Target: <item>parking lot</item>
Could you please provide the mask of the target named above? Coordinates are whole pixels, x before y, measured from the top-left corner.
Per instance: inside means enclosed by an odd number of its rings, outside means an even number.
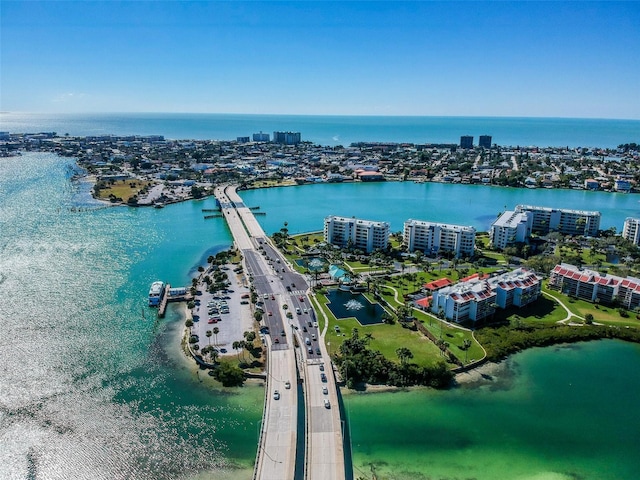
[[[235,265],[225,265],[220,268],[227,272],[230,284],[226,290],[212,294],[206,291],[205,285],[199,285],[198,289],[200,293],[196,297],[196,305],[193,311],[193,321],[192,334],[198,335],[198,344],[201,348],[210,344],[216,347],[221,355],[234,355],[238,353],[232,349],[233,342],[244,340],[243,332],[253,330],[253,319],[250,304],[250,293],[243,274],[234,272]],[[212,334],[208,339],[206,332],[211,330]],[[213,334],[214,328],[218,328],[218,334]]]

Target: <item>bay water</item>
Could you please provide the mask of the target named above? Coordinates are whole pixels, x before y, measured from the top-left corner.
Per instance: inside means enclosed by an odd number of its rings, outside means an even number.
[[[73,182],[74,161],[49,154],[32,153],[0,160],[0,366],[0,479],[149,479],[180,478],[250,479],[255,454],[265,389],[253,383],[239,390],[221,390],[184,358],[179,345],[184,313],[176,306],[160,321],[145,304],[149,283],[158,279],[185,286],[207,256],[231,245],[230,233],[221,219],[204,219],[202,209],[214,206],[213,199],[170,205],[162,209],[103,207],[91,200],[87,184]],[[640,362],[639,346],[610,341],[533,350],[514,356],[487,383],[443,392],[416,389],[408,392],[346,395],[345,402],[352,439],[355,475],[394,479],[635,479],[638,468],[637,444],[640,420],[632,402],[640,393],[637,373]],[[268,234],[280,229],[287,220],[290,232],[321,230],[324,215],[335,214],[391,221],[396,231],[408,217],[471,224],[482,229],[505,204],[526,203],[603,210],[603,226],[620,226],[624,216],[639,214],[635,195],[408,183],[319,185],[240,192],[248,206],[260,205],[267,215],[258,218]]]
[[[158,278],[176,285],[188,285],[195,268],[205,263],[207,256],[231,245],[229,233],[222,220],[203,220],[198,202],[179,203],[163,209],[102,208],[91,201],[87,185],[72,183],[73,161],[48,154],[29,154],[19,157],[0,159],[0,366],[0,479],[127,479],[250,478],[265,390],[257,385],[230,392],[212,388],[209,377],[188,363],[179,348],[184,316],[179,308],[169,309],[166,319],[156,320],[156,311],[145,306],[150,283]]]
[[[266,215],[257,217],[267,234],[271,234],[281,229],[285,220],[290,233],[299,233],[323,230],[324,218],[329,215],[335,215],[390,222],[392,231],[401,231],[406,220],[413,219],[474,226],[478,231],[487,231],[500,212],[514,209],[517,204],[524,204],[571,209],[600,211],[602,215],[600,229],[614,227],[621,233],[625,217],[640,217],[640,196],[632,194],[614,193],[580,190],[542,189],[529,189],[476,185],[400,182],[352,183],[324,183],[300,186],[250,190],[239,192],[248,206],[259,206]]]

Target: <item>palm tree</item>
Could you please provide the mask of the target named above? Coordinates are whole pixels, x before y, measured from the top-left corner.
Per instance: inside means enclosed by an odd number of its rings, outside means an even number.
[[[236,355],[238,355],[238,350],[242,348],[242,342],[240,341],[234,341],[232,344],[232,348],[236,351]]]
[[[211,343],[210,340],[211,335],[212,337],[212,332],[211,330],[207,330],[206,332],[206,336],[209,340],[209,344]]]
[[[216,337],[215,342],[217,345],[217,334],[219,333],[219,329],[218,327],[214,327],[213,329],[213,333],[215,336]]]
[[[465,352],[465,363],[467,363],[468,354],[468,350],[469,350],[472,344],[471,340],[469,339],[464,339],[463,344],[463,349]]]
[[[396,350],[396,354],[398,357],[402,365],[406,364],[407,360],[413,358],[413,353],[406,347],[401,347],[397,349]]]
[[[209,349],[209,353],[212,363],[215,364],[219,355],[218,350],[214,348]]]

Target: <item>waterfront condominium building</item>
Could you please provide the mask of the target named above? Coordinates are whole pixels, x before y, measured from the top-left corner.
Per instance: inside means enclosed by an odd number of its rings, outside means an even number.
[[[597,211],[589,211],[562,209],[525,205],[517,205],[515,211],[518,212],[529,212],[533,215],[532,222],[532,231],[541,234],[546,234],[552,231],[556,231],[564,234],[575,235],[596,236],[600,226],[601,213]]]
[[[533,218],[533,214],[529,212],[504,211],[492,224],[490,230],[490,237],[491,245],[497,249],[503,249],[518,242],[525,242],[531,234]]]
[[[382,250],[386,250],[388,246],[390,227],[389,222],[379,222],[359,219],[334,216],[327,216],[324,221],[324,238],[325,242],[342,247],[352,246],[353,248],[360,249],[368,253],[378,249]]]
[[[640,245],[640,219],[629,217],[625,219],[622,235],[624,238],[632,242],[636,245]]]
[[[460,147],[465,149],[469,149],[473,148],[473,136],[465,135],[460,137]]]
[[[456,257],[473,257],[475,248],[475,238],[476,230],[472,227],[408,219],[404,224],[404,232],[403,241],[409,252],[412,252],[417,250],[423,252],[427,255],[439,254],[441,252],[450,252],[454,253]]]
[[[549,288],[557,289],[568,295],[593,302],[597,301],[610,304],[616,300],[627,309],[637,309],[640,305],[640,279],[632,277],[623,277],[607,274],[602,274],[596,271],[584,269],[568,264],[559,264],[551,271],[549,282]]]
[[[253,133],[252,137],[254,142],[269,142],[270,140],[270,135],[267,133],[260,132],[258,133]]]
[[[301,141],[301,132],[288,132],[274,131],[273,136],[273,142],[276,143],[288,145],[298,145]]]
[[[479,137],[478,146],[483,148],[490,149],[492,145],[492,136],[488,135],[480,135]]]
[[[522,268],[486,279],[476,278],[434,291],[431,304],[432,313],[443,313],[446,319],[456,322],[470,320],[475,322],[493,314],[497,308],[507,308],[511,306],[522,307],[538,299],[541,293],[541,278],[534,273]]]

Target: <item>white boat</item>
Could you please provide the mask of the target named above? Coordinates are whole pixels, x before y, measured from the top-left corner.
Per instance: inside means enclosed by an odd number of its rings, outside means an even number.
[[[165,283],[161,281],[157,281],[152,283],[149,292],[148,300],[149,306],[158,306],[162,298],[165,288]]]

